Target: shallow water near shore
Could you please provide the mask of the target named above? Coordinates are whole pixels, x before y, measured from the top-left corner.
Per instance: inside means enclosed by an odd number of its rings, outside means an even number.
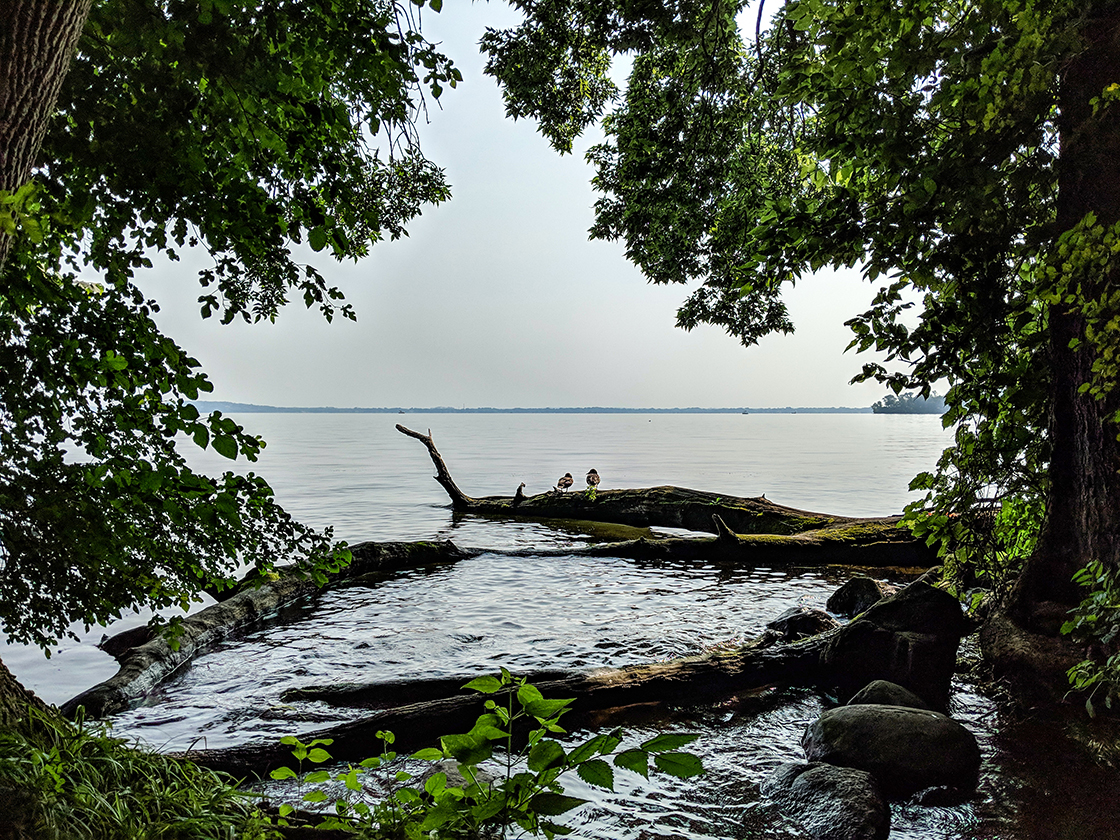
[[[937,417],[891,415],[388,415],[252,414],[237,419],[270,442],[260,462],[250,468],[268,478],[283,505],[298,518],[349,541],[442,538],[486,552],[458,563],[392,575],[377,586],[334,589],[222,644],[192,664],[139,707],[116,717],[115,732],[166,749],[221,746],[312,731],[357,714],[318,703],[282,701],[285,689],[328,683],[478,675],[506,667],[519,673],[544,668],[585,669],[670,659],[756,634],[765,623],[795,604],[818,607],[853,570],[839,567],[768,569],[530,555],[532,549],[556,549],[607,537],[614,529],[453,516],[423,446],[395,431],[395,422],[432,433],[458,485],[471,496],[510,494],[522,480],[531,494],[549,489],[558,475],[598,469],[605,487],[676,485],[741,496],[761,496],[791,507],[858,516],[898,513],[910,498],[906,484],[918,471],[931,468],[949,439]],[[827,700],[807,691],[781,691],[695,709],[664,710],[631,719],[628,726],[636,742],[666,728],[700,733],[693,750],[703,756],[708,774],[690,781],[617,773],[617,794],[598,793],[575,779],[569,792],[592,799],[568,820],[582,838],[796,838],[800,830],[760,798],[757,786],[777,764],[802,760],[799,736]],[[985,756],[980,789],[973,801],[954,807],[894,806],[892,837],[910,840],[1072,840],[1120,837],[1120,787],[1114,772],[1099,768],[1057,740],[1045,725],[1005,720],[992,702],[964,680],[958,684],[952,712],[978,735]],[[94,647],[103,630],[96,628],[46,663],[37,652],[7,648],[2,658],[23,680],[52,702],[60,702],[116,672],[115,662]],[[206,471],[242,468],[208,452],[189,455]],[[511,557],[499,551],[529,549],[530,556]],[[134,616],[119,627],[143,623]]]

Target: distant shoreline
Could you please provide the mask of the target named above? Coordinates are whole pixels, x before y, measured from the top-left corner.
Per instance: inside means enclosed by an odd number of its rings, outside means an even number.
[[[206,401],[196,400],[192,403],[201,411],[208,412],[213,411],[251,413],[312,413],[335,414],[575,414],[790,414],[798,413],[815,414],[872,414],[872,407],[801,407],[765,408],[742,407],[738,408],[710,408],[688,407],[681,408],[559,407],[531,408],[504,408],[482,407],[477,408],[429,407],[286,407],[218,401]]]

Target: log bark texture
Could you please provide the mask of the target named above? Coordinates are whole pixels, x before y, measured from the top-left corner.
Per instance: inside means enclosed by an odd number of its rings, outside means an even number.
[[[126,709],[138,702],[180,668],[221,640],[266,618],[284,606],[317,593],[322,588],[296,568],[282,572],[276,580],[254,579],[238,587],[225,600],[184,619],[176,650],[164,636],[146,639],[142,644],[121,650],[122,645],[102,644],[106,648],[119,651],[120,669],[116,675],[66,702],[62,707],[63,714],[73,717],[79,706],[84,706],[87,717],[100,718]],[[351,547],[353,559],[350,565],[329,577],[327,587],[360,580],[362,576],[456,560],[466,555],[450,542],[420,542],[416,543],[364,543]],[[127,631],[131,640],[139,641],[135,631]]]

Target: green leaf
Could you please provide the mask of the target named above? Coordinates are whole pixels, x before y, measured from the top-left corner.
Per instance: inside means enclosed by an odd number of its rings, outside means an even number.
[[[331,756],[327,751],[320,748],[316,748],[309,751],[308,758],[311,762],[320,763],[331,760]]]
[[[654,757],[655,766],[661,771],[678,778],[687,778],[698,775],[704,772],[701,760],[693,754],[681,752],[670,752],[659,754]]]
[[[315,790],[307,792],[302,798],[304,802],[314,803],[323,802],[328,799],[326,792],[319,790]]]
[[[640,748],[653,753],[679,749],[681,747],[695,741],[699,738],[699,734],[667,734],[659,735],[641,744]]]
[[[445,752],[462,764],[470,766],[475,766],[491,757],[493,750],[491,742],[485,738],[466,735],[450,735],[441,738],[441,743]]]
[[[544,700],[543,696],[537,688],[531,685],[526,684],[519,687],[517,694],[517,698],[519,702],[523,707],[534,702],[538,702]]]
[[[647,778],[649,773],[647,752],[639,749],[631,749],[623,752],[616,756],[614,760],[615,765],[635,772]]]
[[[433,748],[424,748],[412,754],[411,758],[427,761],[438,761],[445,757],[443,751]]]
[[[530,809],[538,815],[555,816],[565,813],[584,804],[587,800],[559,794],[544,792],[533,796],[529,805]]]
[[[590,784],[609,790],[613,790],[614,780],[613,768],[604,759],[595,759],[577,766],[577,773],[581,779]]]
[[[238,446],[235,438],[225,435],[215,435],[212,442],[213,449],[228,459],[235,460],[238,453]]]
[[[308,234],[308,241],[312,249],[317,252],[322,251],[326,245],[328,237],[327,232],[323,227],[317,227],[310,230]]]
[[[558,714],[574,701],[574,699],[559,700],[543,699],[538,700],[533,700],[525,704],[524,709],[531,715],[542,721],[549,719]]]
[[[330,781],[331,775],[329,771],[325,770],[320,770],[308,774],[304,779],[305,783],[315,784]]]
[[[540,772],[564,763],[566,755],[561,745],[556,740],[541,740],[531,749],[528,758],[528,766],[531,771]]]
[[[430,795],[434,797],[438,795],[446,786],[447,778],[446,774],[442,772],[437,772],[431,776],[425,781],[424,786],[425,791]]]
[[[275,780],[280,780],[297,777],[297,773],[289,767],[280,767],[270,772],[270,777]]]
[[[498,691],[503,687],[500,679],[494,676],[484,676],[473,679],[462,687],[488,694],[494,693]]]

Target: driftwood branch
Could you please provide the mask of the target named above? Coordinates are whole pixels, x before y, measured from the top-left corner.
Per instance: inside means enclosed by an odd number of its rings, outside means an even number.
[[[427,435],[409,429],[398,423],[395,428],[402,433],[421,441],[427,448],[437,472],[435,479],[445,490],[451,498],[453,507],[457,510],[467,510],[469,506],[477,501],[463,494],[456,486],[444,461],[433,442],[430,430]]]
[[[60,710],[72,718],[81,705],[90,718],[99,718],[124,710],[137,703],[180,668],[231,634],[258,623],[285,605],[317,593],[321,588],[298,569],[286,569],[274,580],[252,578],[252,582],[235,588],[232,596],[183,620],[177,649],[162,635],[153,636],[145,628],[126,632],[124,641],[102,643],[104,648],[113,652],[121,667],[117,674],[66,702]],[[389,571],[457,560],[467,555],[449,542],[418,542],[414,543],[364,543],[350,547],[354,559],[347,567],[329,576],[327,587],[356,581],[364,576],[382,574]]]

